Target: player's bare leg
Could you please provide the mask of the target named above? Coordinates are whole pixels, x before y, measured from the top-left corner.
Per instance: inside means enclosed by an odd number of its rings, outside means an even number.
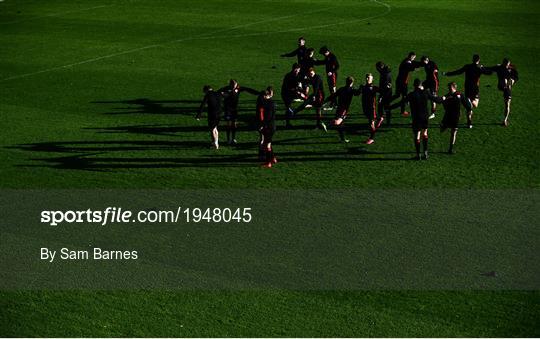
[[[271,168],[273,165],[277,163],[277,158],[274,156],[272,147],[271,143],[266,143],[263,147],[264,151],[264,155],[265,163],[264,161],[263,167],[267,168]]]
[[[424,158],[426,161],[429,157],[428,150],[428,131],[429,130],[426,129],[422,130],[422,139],[424,154]]]
[[[450,144],[448,152],[450,154],[454,154],[455,152],[453,148],[455,144],[456,140],[457,132],[457,128],[452,128],[451,131],[450,140]]]
[[[259,148],[258,157],[259,161],[264,161],[265,159],[265,143],[264,136],[262,130],[259,130]]]
[[[509,125],[508,119],[510,112],[511,103],[511,99],[505,99],[505,103],[504,118],[503,124],[505,127]]]
[[[416,153],[415,160],[421,160],[420,151],[421,133],[421,131],[417,131],[416,133],[415,131],[414,140]]]
[[[471,109],[467,111],[467,126],[468,128],[472,128],[472,122],[473,112],[473,108],[477,108],[479,103],[479,99],[475,99],[471,101]]]
[[[217,149],[219,148],[219,133],[217,127],[214,127],[211,132],[212,142],[214,148]]]
[[[349,140],[345,138],[344,127],[344,119],[342,118],[337,118],[332,121],[333,126],[337,129],[340,140],[341,141],[347,143],[349,142]]]
[[[437,106],[436,102],[432,101],[431,114],[429,117],[429,119],[431,119],[435,118],[435,115]]]
[[[370,145],[374,143],[374,138],[376,130],[376,127],[375,122],[373,119],[370,123],[370,135],[369,139],[366,140],[365,144]]]
[[[272,144],[271,142],[267,144],[267,156],[266,158],[268,163],[270,163],[273,165],[277,163],[278,162],[276,157],[275,156],[273,152]]]

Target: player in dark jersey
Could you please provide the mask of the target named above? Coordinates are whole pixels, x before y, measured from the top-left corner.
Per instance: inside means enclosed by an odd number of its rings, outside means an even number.
[[[219,139],[218,126],[220,121],[222,110],[222,97],[221,93],[214,91],[211,86],[207,85],[203,87],[203,91],[205,94],[200,106],[199,112],[196,116],[197,121],[201,118],[205,105],[207,108],[207,112],[208,126],[210,130],[212,145],[215,149],[219,149]]]
[[[512,94],[512,89],[515,82],[519,79],[517,70],[514,65],[513,66],[508,58],[504,58],[501,64],[494,66],[485,68],[496,73],[498,78],[498,89],[503,92],[504,106],[504,119],[502,124],[506,127],[509,124],[508,119],[510,113],[510,109]]]
[[[370,145],[374,143],[375,132],[380,126],[382,124],[383,118],[377,116],[377,93],[379,92],[379,88],[373,84],[373,75],[369,72],[366,76],[366,80],[365,84],[360,87],[359,92],[362,97],[362,109],[364,114],[367,118],[370,129],[370,136],[365,142],[365,144]]]
[[[283,80],[281,90],[281,96],[285,106],[286,114],[285,112],[286,120],[286,127],[290,127],[292,126],[290,122],[294,115],[293,116],[294,111],[292,107],[292,104],[295,99],[300,97],[299,92],[302,88],[300,74],[300,65],[296,63],[292,65],[292,70],[286,74]]]
[[[301,63],[300,62],[301,68],[301,74],[303,77],[307,77],[310,68],[314,68],[317,62],[317,61],[314,57],[315,50],[312,48],[308,48],[304,57]]]
[[[416,55],[414,52],[410,52],[406,58],[401,62],[399,66],[398,75],[396,79],[396,91],[393,99],[400,98],[400,96],[403,100],[408,93],[408,85],[410,78],[410,73],[416,69],[423,66],[422,62],[415,61]],[[410,115],[405,110],[405,104],[402,99],[402,104],[400,107],[400,111],[401,115],[406,116]]]
[[[351,103],[354,96],[359,95],[360,91],[353,88],[354,82],[354,78],[350,76],[346,78],[346,85],[338,89],[338,90],[325,100],[325,102],[336,102],[336,106],[337,106],[335,118],[332,122],[332,126],[335,126],[338,132],[341,141],[347,143],[350,141],[345,138],[344,127],[344,122],[348,115],[350,108]]]
[[[453,155],[454,151],[453,147],[455,144],[458,127],[461,111],[462,104],[468,111],[472,109],[471,101],[464,95],[457,91],[457,86],[455,82],[448,83],[449,92],[445,96],[436,98],[435,100],[443,105],[445,112],[441,125],[441,132],[443,132],[447,129],[451,129],[450,143],[448,153]]]
[[[312,92],[307,95],[300,93],[306,99],[297,109],[293,110],[293,114],[297,114],[299,112],[303,110],[310,104],[316,111],[316,128],[323,129],[326,133],[327,129],[326,126],[322,120],[322,105],[324,102],[324,93],[323,82],[320,76],[316,74],[314,68],[309,68],[307,76],[307,84],[312,87]]]
[[[428,143],[429,101],[436,101],[437,97],[432,94],[432,90],[424,87],[420,79],[415,79],[413,84],[414,90],[407,95],[404,99],[409,105],[411,113],[412,121],[411,125],[414,137],[414,141],[416,152],[415,160],[421,160],[420,151],[421,149],[420,144],[422,140],[424,152],[423,151],[424,159],[428,160]],[[394,108],[402,103],[397,103],[391,106]]]
[[[382,61],[376,62],[376,68],[379,73],[379,85],[378,114],[380,118],[386,118],[387,125],[390,125],[391,119],[391,110],[389,109],[392,98],[392,81],[391,70],[388,65],[384,64]]]
[[[325,69],[327,78],[327,82],[329,89],[329,93],[332,94],[336,92],[336,88],[338,72],[340,66],[337,58],[326,46],[320,47],[319,53],[323,55],[325,59],[324,60],[316,61],[316,65],[325,65]]]
[[[259,123],[259,127],[258,129],[260,137],[259,148],[259,159],[264,161],[264,167],[270,168],[278,162],[273,152],[272,141],[275,130],[275,115],[276,107],[273,98],[273,88],[269,86],[266,90],[260,93],[257,99],[257,114]]]
[[[306,54],[307,48],[305,45],[306,41],[303,36],[298,39],[298,47],[294,50],[288,53],[282,54],[281,57],[297,57],[297,62],[298,64],[302,64],[302,62]]]
[[[241,92],[247,92],[258,96],[259,92],[247,87],[240,87],[237,81],[233,79],[229,80],[229,85],[218,90],[218,91],[224,98],[223,102],[224,106],[224,118],[227,122],[227,143],[230,145],[234,145],[237,143],[236,138],[237,123],[238,113],[238,109],[239,97]]]
[[[427,56],[422,56],[421,61],[423,64],[426,75],[426,79],[423,83],[423,87],[430,92],[431,96],[437,96],[439,88],[439,73],[437,64]],[[432,100],[431,109],[431,113],[429,117],[431,119],[435,118],[436,108],[436,102]]]
[[[480,55],[475,54],[472,59],[472,63],[465,65],[459,69],[449,72],[442,73],[447,76],[453,76],[465,73],[465,97],[471,102],[470,109],[467,113],[467,124],[468,128],[472,128],[472,124],[473,108],[477,108],[479,103],[479,84],[480,78],[482,74],[491,74],[491,72],[482,65],[480,63]]]

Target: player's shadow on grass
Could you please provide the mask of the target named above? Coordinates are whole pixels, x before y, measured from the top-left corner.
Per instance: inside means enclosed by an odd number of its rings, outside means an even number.
[[[139,98],[137,99],[131,99],[111,101],[94,101],[90,103],[113,106],[103,114],[112,115],[128,115],[141,114],[164,115],[182,115],[195,117],[200,108],[201,100],[184,99],[176,100],[153,100],[146,98]],[[238,109],[240,121],[249,120],[249,115],[244,113],[250,112],[253,120],[255,117],[255,101],[241,101]]]
[[[215,151],[209,150],[204,154],[192,156],[177,155],[181,152],[188,150],[200,150],[208,144],[203,142],[183,141],[79,141],[75,142],[49,142],[19,145],[10,147],[41,155],[46,154],[60,154],[60,156],[44,157],[32,157],[28,160],[38,163],[17,166],[26,167],[47,167],[56,169],[98,171],[110,171],[122,169],[194,168],[233,167],[244,167],[257,166],[259,162],[255,153],[256,145],[252,143],[249,151],[236,154],[220,154],[219,150]],[[410,152],[380,153],[359,150],[356,146],[340,151],[282,151],[277,154],[282,161],[292,163],[298,162],[343,161],[407,161],[410,157],[397,156],[402,153],[410,154]],[[171,152],[170,156],[151,157],[139,156],[149,151]]]
[[[156,135],[167,136],[179,136],[185,133],[203,133],[207,134],[209,132],[206,120],[202,119],[199,121],[194,120],[193,124],[184,126],[165,124],[154,124],[132,125],[105,127],[87,127],[82,129],[93,131],[102,134],[118,134],[122,133],[133,134]],[[303,118],[301,123],[297,121],[292,127],[286,128],[282,125],[277,126],[278,133],[303,130],[309,131],[314,129],[315,123],[306,122]],[[237,129],[238,132],[248,132],[257,133],[257,123],[254,119],[248,123],[239,123]],[[365,124],[352,124],[346,128],[349,133],[362,133],[368,131],[368,126]],[[226,123],[222,121],[219,128],[220,132],[224,133],[226,130]],[[377,133],[385,133],[387,130],[381,130]],[[330,130],[329,133],[335,132]]]

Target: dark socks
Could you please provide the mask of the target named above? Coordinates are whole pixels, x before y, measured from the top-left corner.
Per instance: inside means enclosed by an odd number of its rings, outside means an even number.
[[[337,128],[338,133],[341,141],[344,141],[345,139],[344,127],[342,125],[338,125]]]
[[[271,163],[273,159],[273,151],[271,148],[270,150],[266,150],[265,155],[266,153],[266,163]]]

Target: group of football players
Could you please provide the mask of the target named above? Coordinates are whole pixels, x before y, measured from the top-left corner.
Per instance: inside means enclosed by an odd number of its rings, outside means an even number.
[[[300,36],[297,49],[280,56],[297,58],[290,71],[284,76],[281,89],[281,95],[285,108],[285,127],[290,129],[293,120],[300,111],[312,107],[315,111],[316,128],[327,131],[327,127],[323,120],[323,110],[335,110],[335,116],[330,122],[330,126],[336,129],[342,142],[349,142],[345,134],[345,121],[349,115],[353,96],[361,96],[362,113],[367,117],[370,134],[365,144],[374,144],[376,131],[386,122],[387,126],[391,126],[392,110],[399,108],[402,116],[412,118],[412,128],[416,153],[415,159],[428,159],[428,121],[436,116],[437,103],[444,107],[444,115],[440,125],[441,131],[450,130],[449,154],[453,154],[462,106],[466,109],[468,129],[473,127],[473,111],[479,104],[479,82],[481,75],[497,74],[498,80],[498,89],[503,93],[504,105],[504,115],[503,126],[508,126],[510,110],[512,87],[518,79],[518,74],[514,65],[505,57],[501,64],[490,67],[482,66],[479,55],[474,55],[471,63],[453,71],[441,73],[446,76],[465,74],[464,93],[459,92],[455,82],[448,83],[448,93],[439,97],[439,70],[437,64],[427,56],[423,56],[420,61],[416,61],[416,53],[410,52],[400,64],[394,88],[392,84],[392,75],[390,67],[381,61],[375,64],[379,77],[378,85],[374,85],[374,77],[371,73],[365,74],[365,83],[355,88],[355,78],[348,76],[343,87],[337,88],[338,74],[340,65],[334,53],[326,47],[321,47],[319,52],[323,57],[320,61],[314,58],[315,50],[306,46],[306,40]],[[199,119],[206,105],[213,147],[219,148],[218,129],[222,111],[227,122],[227,142],[232,145],[236,143],[236,133],[239,97],[240,93],[246,92],[257,96],[256,112],[259,123],[259,157],[266,167],[272,167],[277,161],[272,149],[272,138],[276,128],[275,124],[276,106],[273,99],[274,92],[272,86],[260,91],[238,85],[237,81],[231,80],[229,85],[218,90],[214,90],[209,86],[204,87],[204,98],[197,116]],[[425,70],[426,80],[414,79],[413,88],[409,93],[409,85],[411,73],[422,66]],[[330,95],[325,97],[323,79],[316,71],[318,65],[323,65]],[[295,109],[293,106],[295,101],[301,102]],[[408,104],[410,113],[405,110]],[[421,153],[421,142],[424,149]]]

